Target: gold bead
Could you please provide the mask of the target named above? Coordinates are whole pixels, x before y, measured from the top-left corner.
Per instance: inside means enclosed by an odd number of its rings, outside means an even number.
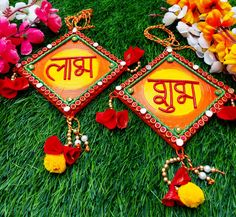
[[[196,174],[199,174],[199,170],[195,169],[197,170],[194,170],[195,175]]]
[[[67,137],[70,137],[71,135],[71,133],[67,133]]]
[[[73,144],[70,140],[68,143],[68,146],[71,146]]]
[[[165,164],[164,167],[165,169],[169,168],[168,164]]]
[[[177,161],[181,161],[180,157],[177,157]]]
[[[202,169],[203,171],[204,167],[202,165],[199,167],[201,171]]]
[[[166,172],[166,169],[164,168],[162,168],[162,172]]]
[[[178,161],[177,160],[177,158],[173,158],[174,162]]]
[[[72,138],[70,137],[67,138],[68,141],[72,141]]]
[[[167,184],[170,185],[171,183],[171,181],[168,181]]]
[[[205,179],[208,181],[212,180],[211,179],[209,176]]]
[[[165,173],[164,171],[162,174],[163,177],[166,177],[167,175],[166,171]]]
[[[217,169],[213,168],[212,167],[211,172],[215,173],[213,172],[216,172],[216,170]]]
[[[173,163],[174,161],[174,159],[172,158],[170,158],[170,163]]]
[[[89,143],[90,142],[86,141],[83,143],[87,146]]]
[[[164,182],[168,182],[168,178],[166,177],[162,180],[164,180]]]
[[[86,146],[85,149],[86,152],[90,152],[90,150],[89,146]]]

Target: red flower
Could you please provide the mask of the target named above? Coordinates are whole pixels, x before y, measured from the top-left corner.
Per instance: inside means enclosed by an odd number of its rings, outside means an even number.
[[[58,9],[56,9],[52,8],[52,5],[47,0],[43,0],[43,1],[40,8],[36,8],[35,12],[39,19],[54,32],[57,33],[58,33],[62,25],[62,22],[60,16],[56,14],[58,11]]]
[[[102,124],[106,127],[111,130],[116,128],[117,127],[121,129],[123,129],[127,127],[129,118],[128,117],[128,111],[126,110],[122,110],[124,111],[117,112],[113,109],[107,109],[106,111],[102,112],[97,112],[96,115],[96,121],[101,124]]]
[[[59,140],[57,136],[52,136],[48,138],[45,143],[44,148],[44,152],[47,154],[55,155],[59,155],[59,154],[63,153],[63,149],[64,147],[60,140]]]
[[[5,78],[0,80],[0,95],[1,95],[6,98],[11,99],[17,96],[18,91],[27,89],[29,86],[29,84],[26,78],[20,77],[22,78],[17,78],[14,80],[8,79],[10,78],[5,77]]]
[[[191,181],[191,177],[190,179],[187,169],[185,167],[181,167],[176,173],[169,187],[169,191],[168,192],[162,200],[162,203],[167,206],[174,206],[175,204],[182,205],[183,205],[182,202],[181,202],[176,189],[175,187],[180,187],[178,186],[184,185]]]
[[[225,106],[217,113],[217,117],[224,120],[231,121],[235,121],[236,119],[236,106]]]
[[[81,148],[75,147],[64,146],[64,156],[67,164],[70,165],[74,164],[79,157],[80,157],[82,150]]]
[[[67,164],[70,165],[74,164],[79,157],[80,157],[82,150],[83,149],[75,147],[63,146],[63,145],[60,140],[59,140],[57,136],[50,136],[46,141],[44,147],[44,152],[47,154],[55,155],[59,155],[63,153]]]
[[[138,62],[143,55],[144,55],[145,51],[137,47],[133,48],[131,45],[127,51],[125,51],[124,55],[124,59],[128,67],[129,66],[133,64]]]
[[[126,110],[122,110],[124,111],[117,112],[117,126],[119,129],[123,129],[127,127],[129,118],[128,117],[128,111]]]
[[[116,113],[117,112],[113,109],[107,109],[106,111],[102,112],[97,112],[96,115],[96,121],[101,124],[102,124],[109,129],[110,129],[110,130],[115,128],[117,124]]]

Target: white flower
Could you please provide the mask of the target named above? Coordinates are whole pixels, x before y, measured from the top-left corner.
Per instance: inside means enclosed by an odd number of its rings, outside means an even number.
[[[202,48],[207,49],[210,47],[210,43],[205,39],[203,33],[200,33],[200,36],[198,40],[199,44]]]
[[[211,67],[210,72],[211,73],[218,73],[222,72],[224,67],[223,68],[223,64],[219,61],[215,61],[215,63],[214,61]]]
[[[19,20],[27,21],[31,23],[33,23],[37,17],[37,15],[35,13],[36,8],[40,7],[37,5],[32,5],[32,6],[25,8],[20,11],[16,12],[16,19]],[[27,4],[23,2],[19,2],[15,4],[15,9],[19,9],[19,8],[27,6]],[[28,5],[31,4],[32,0],[29,0],[28,3]]]
[[[174,5],[168,9],[168,12],[164,15],[163,22],[166,25],[164,26],[168,26],[172,24],[177,20],[182,19],[186,14],[188,10],[188,8],[189,7],[185,6],[181,9],[181,8],[178,4]]]
[[[204,62],[209,65],[211,66],[215,61],[217,61],[215,56],[214,53],[210,52],[212,51],[207,50],[204,54]]]
[[[182,36],[186,38],[187,36],[188,38],[189,33],[189,29],[190,27],[185,23],[181,21],[179,21],[176,28],[177,28],[177,29]]]
[[[9,0],[0,0],[0,17],[3,17],[4,15],[4,11],[5,13],[6,9],[11,8],[9,9],[14,10],[14,8],[10,6],[9,5]],[[11,15],[13,16],[9,17],[9,20],[13,20],[15,16],[16,15]]]
[[[236,28],[233,28],[232,30],[233,34],[236,34]]]

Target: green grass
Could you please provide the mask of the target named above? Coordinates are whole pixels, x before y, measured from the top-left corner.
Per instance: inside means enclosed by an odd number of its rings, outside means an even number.
[[[200,216],[236,216],[236,194],[235,185],[236,175],[235,170],[236,152],[235,123],[226,123],[219,120],[215,117],[189,141],[186,147],[186,151],[192,158],[195,165],[208,164],[226,171],[226,176],[215,175],[211,176],[216,179],[215,185],[208,187],[206,183],[200,181],[193,175],[193,180],[205,191],[206,201],[202,206],[194,210],[180,207],[168,208],[161,205],[161,200],[168,188],[162,180],[160,171],[165,160],[175,155],[174,150],[134,114],[129,110],[130,120],[129,127],[122,131],[110,131],[95,122],[95,111],[102,111],[107,107],[108,95],[116,85],[127,79],[130,75],[126,73],[77,115],[81,122],[83,132],[89,134],[91,153],[84,153],[74,166],[67,169],[64,175],[56,175],[50,174],[43,168],[43,144],[47,137],[56,134],[65,142],[66,123],[63,115],[32,87],[13,100],[0,99],[0,118],[1,122],[0,141],[0,202],[0,216],[9,216],[101,216],[171,216],[175,217]],[[94,14],[92,22],[97,28],[83,32],[120,58],[124,57],[123,53],[130,45],[142,47],[146,52],[141,64],[146,64],[163,51],[163,47],[147,40],[143,35],[143,31],[147,26],[160,23],[161,18],[151,19],[146,15],[153,13],[160,13],[160,6],[167,6],[164,1],[138,0],[117,1],[107,0],[88,1],[55,0],[51,1],[55,7],[60,9],[60,16],[72,15],[85,8],[94,8]],[[191,51],[186,50],[179,52],[206,70],[209,68]],[[226,75],[213,75],[217,78],[222,80],[236,88],[236,84]],[[45,45],[58,37],[47,31]],[[126,108],[120,101],[116,101],[115,105],[118,110]],[[182,44],[186,44],[185,40],[178,35]],[[64,34],[66,30],[65,24],[60,34]],[[162,38],[165,34],[158,33]],[[235,0],[231,4],[236,5]]]

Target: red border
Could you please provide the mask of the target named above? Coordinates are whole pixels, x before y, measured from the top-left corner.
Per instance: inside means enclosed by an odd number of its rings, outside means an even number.
[[[133,101],[134,100],[124,93],[124,88],[133,83],[142,76],[150,72],[145,67],[135,74],[130,78],[120,85],[122,89],[120,90],[114,90],[114,94],[135,113],[158,134],[168,143],[176,150],[180,150],[182,146],[177,146],[176,141],[178,139],[182,139],[184,144],[200,129],[212,118],[205,115],[201,116],[199,120],[194,123],[184,134],[177,138],[164,126],[160,123],[155,120],[157,117],[151,115],[148,111],[144,114],[140,114],[141,107],[137,105],[137,103]],[[152,68],[170,54],[171,54],[176,58],[180,60],[183,64],[191,68],[198,74],[202,76],[209,81],[220,88],[226,91],[225,95],[214,104],[209,110],[215,113],[220,110],[223,105],[233,97],[233,89],[226,85],[222,82],[212,77],[211,75],[204,71],[196,65],[175,52],[174,51],[170,52],[165,51],[157,57],[151,62],[149,64]]]
[[[119,59],[108,51],[99,45],[95,48],[93,45],[95,42],[89,38],[79,31],[75,32],[70,31],[55,41],[51,43],[52,48],[44,47],[36,53],[31,56],[26,59],[28,60],[23,61],[14,68],[14,72],[16,72],[22,76],[28,79],[29,83],[33,85],[44,97],[60,110],[64,115],[69,116],[73,116],[81,110],[99,94],[106,88],[116,80],[128,67],[119,63],[124,62]],[[39,57],[71,36],[72,35],[77,35],[84,40],[108,58],[114,61],[118,64],[118,68],[109,73],[102,81],[102,85],[95,85],[92,89],[90,88],[73,104],[69,106],[63,103],[60,99],[58,99],[54,93],[44,85],[38,89],[36,85],[40,82],[28,73],[24,66],[30,63]],[[70,110],[66,112],[64,108],[68,106],[70,107]]]

